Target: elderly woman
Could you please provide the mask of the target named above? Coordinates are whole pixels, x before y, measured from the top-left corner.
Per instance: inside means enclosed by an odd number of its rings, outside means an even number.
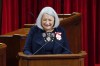
[[[26,41],[23,52],[28,55],[32,55],[33,53],[33,55],[38,54],[68,54],[72,52],[70,51],[66,37],[66,33],[65,33],[64,29],[59,26],[59,19],[57,15],[57,14],[53,8],[49,7],[44,7],[46,8],[43,8],[38,17],[36,21],[36,25],[31,28],[26,40]]]

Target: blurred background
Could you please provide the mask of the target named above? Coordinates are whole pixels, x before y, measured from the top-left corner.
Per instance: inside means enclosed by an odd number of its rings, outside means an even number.
[[[54,8],[58,14],[67,14],[75,12],[78,12],[82,14],[81,21],[82,44],[82,49],[86,51],[89,54],[86,57],[85,62],[85,66],[94,66],[96,64],[100,64],[100,0],[0,0],[0,34],[2,35],[7,33],[21,28],[24,27],[24,24],[32,24],[36,22],[36,19],[38,15],[42,8],[46,6],[50,6]]]

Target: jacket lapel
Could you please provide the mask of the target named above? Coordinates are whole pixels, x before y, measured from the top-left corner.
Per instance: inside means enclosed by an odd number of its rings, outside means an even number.
[[[44,38],[42,36],[42,31],[41,31],[35,34],[35,42],[40,45],[42,46],[45,42],[44,43]]]

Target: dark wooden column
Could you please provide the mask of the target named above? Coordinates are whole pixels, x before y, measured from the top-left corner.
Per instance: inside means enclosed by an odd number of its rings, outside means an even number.
[[[7,48],[6,44],[0,43],[0,66],[6,66],[6,46]]]

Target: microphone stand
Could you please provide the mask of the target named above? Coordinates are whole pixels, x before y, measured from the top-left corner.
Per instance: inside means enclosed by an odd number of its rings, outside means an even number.
[[[50,42],[46,42],[43,46],[42,44],[42,47],[41,47],[35,52],[32,54],[34,55],[38,52],[48,43]]]

